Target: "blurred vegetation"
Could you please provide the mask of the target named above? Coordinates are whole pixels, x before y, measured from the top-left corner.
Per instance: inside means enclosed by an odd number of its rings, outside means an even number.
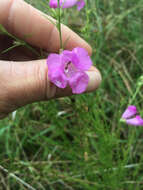
[[[102,74],[103,80],[99,89],[95,92],[88,94],[63,98],[46,102],[36,103],[27,106],[17,111],[15,117],[10,116],[0,122],[0,165],[12,173],[31,186],[31,187],[26,186],[15,177],[6,175],[1,173],[0,187],[9,190],[23,190],[27,189],[46,190],[139,190],[143,189],[143,128],[128,126],[119,122],[121,116],[135,92],[138,84],[138,80],[143,72],[143,0],[101,0],[86,0],[87,4],[85,8],[79,13],[75,8],[64,10],[62,17],[63,22],[76,32],[91,44],[93,48],[93,53],[92,57],[93,61]],[[45,0],[25,0],[37,8],[53,16],[56,14],[48,8],[48,2]],[[131,103],[137,106],[143,117],[143,96],[141,88],[135,99]]]

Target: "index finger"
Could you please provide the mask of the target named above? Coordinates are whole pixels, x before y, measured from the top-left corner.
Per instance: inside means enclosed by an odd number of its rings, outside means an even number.
[[[8,31],[19,38],[20,38],[26,41],[32,45],[45,49],[50,52],[56,52],[59,50],[60,46],[59,34],[57,29],[55,25],[49,20],[52,19],[52,21],[56,22],[53,18],[49,17],[49,19],[46,18],[43,14],[43,13],[33,7],[22,0],[0,0],[0,23],[4,25]],[[86,42],[75,33],[66,26],[62,24],[62,32],[63,44],[68,38],[68,43],[66,43],[66,47],[65,48],[70,50],[74,48],[75,47],[80,47],[85,48],[91,56],[92,50],[88,43]]]

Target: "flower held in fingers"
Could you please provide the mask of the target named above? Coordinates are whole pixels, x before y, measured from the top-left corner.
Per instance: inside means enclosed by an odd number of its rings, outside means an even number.
[[[86,50],[82,48],[76,47],[78,48],[75,48],[71,51],[65,50],[60,54],[51,53],[47,59],[48,72],[48,76],[51,82],[55,84],[56,86],[60,88],[64,88],[68,85],[72,88],[72,92],[75,94],[79,94],[84,92],[88,86],[89,78],[85,71],[86,71],[91,67],[92,63],[92,62]]]

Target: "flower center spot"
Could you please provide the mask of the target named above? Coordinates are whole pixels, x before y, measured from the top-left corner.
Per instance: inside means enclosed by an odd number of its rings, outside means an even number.
[[[64,71],[66,75],[69,71],[69,67],[72,63],[69,61],[66,65]]]
[[[78,71],[74,65],[70,60],[68,63],[67,61],[64,71],[65,75],[69,78],[74,76],[77,71]]]

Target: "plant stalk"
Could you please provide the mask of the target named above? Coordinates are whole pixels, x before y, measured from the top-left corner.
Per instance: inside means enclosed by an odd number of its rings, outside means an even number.
[[[60,53],[63,49],[63,45],[62,38],[61,23],[61,11],[60,4],[60,0],[58,0],[58,28],[60,40]]]

